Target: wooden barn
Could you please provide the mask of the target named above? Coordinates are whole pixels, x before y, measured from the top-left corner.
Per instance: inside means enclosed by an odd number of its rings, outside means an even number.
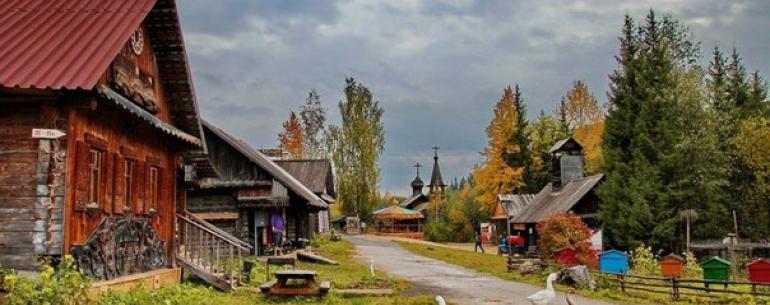
[[[102,1],[68,0],[32,1],[28,0],[12,0],[3,2],[0,17],[0,118],[0,266],[30,271],[39,268],[38,257],[47,257],[55,260],[65,254],[72,254],[84,272],[99,281],[153,270],[174,269],[175,223],[177,211],[184,206],[183,157],[191,150],[201,150],[201,128],[176,6],[173,0]],[[200,175],[212,174],[202,163]]]
[[[285,167],[297,172],[307,172],[302,176],[309,187],[276,162],[232,135],[208,122],[203,121],[203,132],[210,160],[218,174],[216,178],[200,178],[188,192],[188,201],[187,210],[198,218],[202,219],[252,246],[255,254],[265,254],[266,247],[272,244],[272,214],[280,215],[285,224],[285,238],[299,245],[310,237],[316,230],[318,213],[328,210],[328,203],[320,197],[333,195],[333,185],[326,179],[331,179],[331,166],[312,164],[305,168],[295,168],[302,164],[284,164]],[[321,174],[327,178],[314,177],[314,174]]]
[[[511,216],[509,223],[512,235],[524,236],[530,244],[530,250],[535,248],[538,238],[536,225],[552,214],[562,212],[571,212],[579,215],[588,226],[595,229],[600,227],[597,215],[600,202],[595,190],[604,178],[603,174],[584,177],[582,147],[573,137],[558,142],[549,150],[553,157],[552,174],[552,180],[537,194],[527,199],[525,204],[515,216]]]
[[[289,159],[285,160],[276,160],[275,162],[298,180],[328,204],[332,204],[335,202],[334,179],[331,162],[329,159]],[[324,209],[312,214],[309,220],[311,223],[310,227],[315,229],[313,231],[317,233],[326,233],[331,231],[329,209]]]

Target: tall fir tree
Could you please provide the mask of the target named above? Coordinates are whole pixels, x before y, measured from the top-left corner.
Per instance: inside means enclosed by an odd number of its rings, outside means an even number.
[[[472,179],[476,180],[476,186],[479,194],[477,200],[487,211],[491,211],[496,203],[498,194],[514,192],[520,192],[526,185],[524,180],[525,166],[521,165],[514,167],[505,162],[504,156],[513,154],[523,149],[519,146],[510,144],[517,131],[519,119],[519,112],[516,108],[516,96],[513,89],[509,86],[504,89],[501,99],[496,103],[493,117],[486,131],[489,141],[483,152],[486,161],[474,170]]]
[[[768,112],[767,100],[768,96],[767,84],[763,77],[759,73],[759,71],[755,71],[751,76],[751,82],[750,97],[749,95],[750,100],[749,104],[757,108],[752,110],[759,116],[766,116],[770,115]]]
[[[610,75],[609,111],[607,116],[602,148],[606,166],[606,179],[598,191],[603,203],[598,217],[603,221],[610,244],[623,248],[633,248],[644,242],[653,246],[673,249],[677,236],[677,198],[675,193],[668,186],[681,178],[671,161],[689,153],[684,149],[674,149],[685,136],[678,128],[683,122],[678,121],[676,115],[680,102],[677,98],[678,83],[677,72],[686,69],[688,61],[677,57],[681,53],[674,47],[688,44],[673,40],[684,37],[670,34],[683,31],[668,29],[651,9],[643,23],[637,27],[630,16],[626,16],[624,24],[620,50],[617,60],[620,67]]]
[[[514,117],[513,125],[513,131],[506,140],[507,149],[503,150],[503,158],[506,164],[512,168],[519,168],[523,169],[522,177],[524,184],[518,191],[530,193],[540,190],[534,188],[534,178],[532,174],[533,160],[531,149],[531,141],[529,132],[526,107],[518,84],[515,84],[512,93]]]
[[[540,115],[533,123],[528,126],[530,129],[529,133],[531,140],[531,148],[533,161],[530,173],[530,186],[527,188],[536,192],[543,188],[550,181],[551,173],[552,156],[549,150],[557,141],[568,136],[568,132],[559,120],[541,111]]]

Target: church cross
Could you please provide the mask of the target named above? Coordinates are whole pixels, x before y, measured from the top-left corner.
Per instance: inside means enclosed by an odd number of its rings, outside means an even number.
[[[412,166],[416,168],[417,172],[417,176],[419,176],[419,170],[421,166],[422,168],[422,165],[418,163],[415,164],[417,165]]]

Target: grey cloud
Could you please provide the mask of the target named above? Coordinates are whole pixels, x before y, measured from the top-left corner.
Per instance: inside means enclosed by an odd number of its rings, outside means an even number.
[[[692,28],[707,54],[717,41],[722,48],[739,47],[748,67],[768,75],[770,64],[766,59],[770,38],[761,32],[770,26],[770,3],[763,1],[638,1],[628,2],[609,0],[587,1],[546,0],[541,1],[473,0],[420,1],[416,0],[291,1],[275,0],[254,1],[248,0],[187,0],[178,2],[198,97],[203,115],[257,147],[274,147],[281,124],[304,100],[309,89],[316,88],[327,107],[331,123],[338,124],[337,104],[343,97],[344,78],[351,76],[370,87],[385,109],[386,149],[381,161],[383,190],[405,193],[414,174],[413,162],[429,163],[433,144],[441,146],[446,179],[466,175],[481,158],[478,153],[486,143],[484,130],[492,115],[492,109],[504,86],[519,82],[532,119],[542,110],[550,113],[573,80],[582,79],[602,102],[606,102],[607,76],[615,66],[613,57],[617,50],[617,39],[626,11],[640,21],[650,7],[673,15]]]

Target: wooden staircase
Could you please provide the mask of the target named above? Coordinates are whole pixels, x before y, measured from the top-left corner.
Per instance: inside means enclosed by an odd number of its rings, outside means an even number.
[[[218,289],[225,291],[230,291],[241,283],[242,277],[242,263],[243,257],[250,254],[253,247],[247,243],[204,220],[188,212],[177,214],[176,246],[176,260],[186,271],[190,272]]]

